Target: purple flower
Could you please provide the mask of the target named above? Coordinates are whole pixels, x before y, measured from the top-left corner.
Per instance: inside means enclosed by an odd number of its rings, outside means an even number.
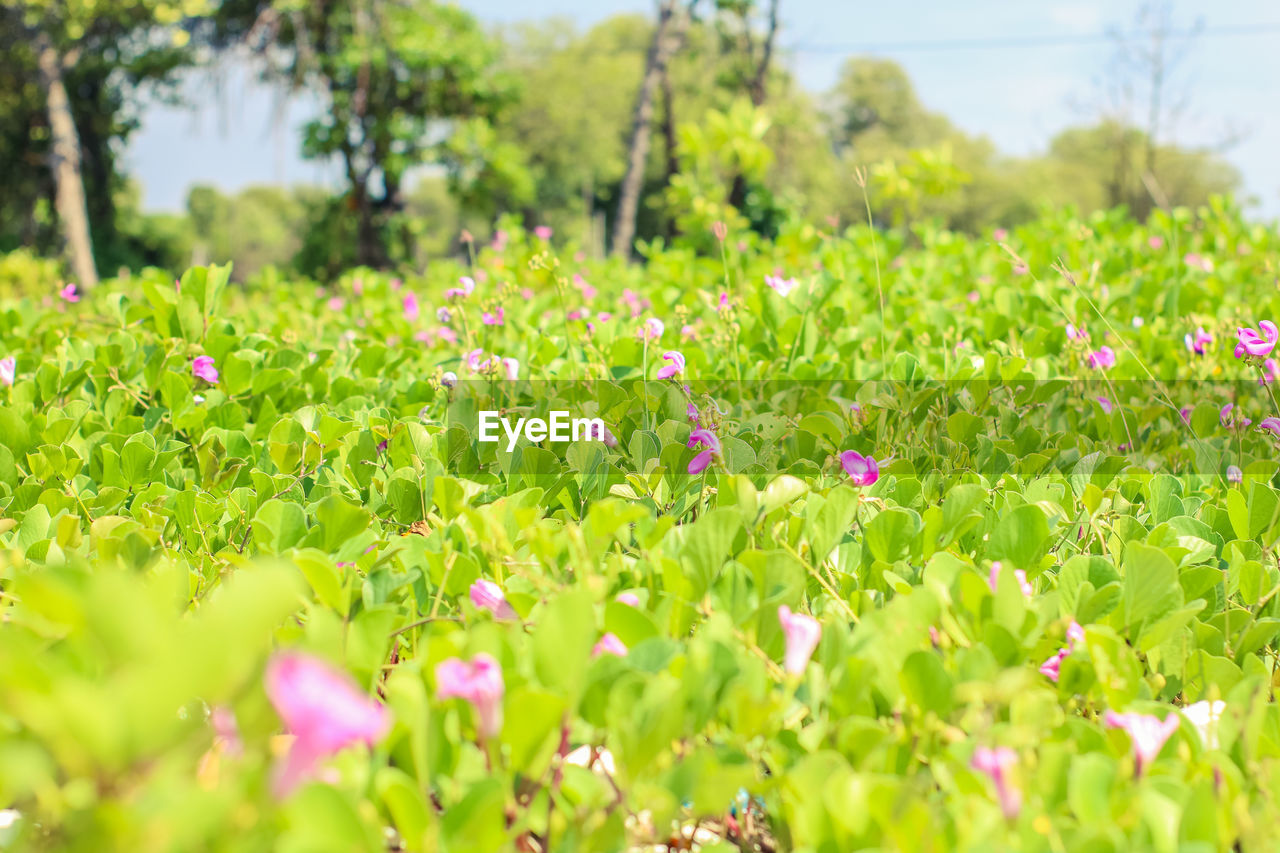
[[[1272,321],[1264,320],[1259,323],[1257,331],[1247,327],[1241,327],[1237,329],[1237,333],[1239,341],[1234,351],[1235,357],[1240,358],[1245,354],[1256,357],[1265,357],[1270,355],[1280,337],[1280,332]]]
[[[360,741],[371,746],[387,734],[390,724],[389,715],[383,706],[359,689],[347,674],[316,658],[297,653],[283,653],[273,658],[266,671],[266,693],[288,730],[295,738],[283,765],[277,767],[274,788],[277,796],[285,796],[312,774],[317,761]]]
[[[446,371],[441,376],[440,381],[441,385],[447,388],[451,388],[455,387],[457,380],[457,374],[451,371]]]
[[[637,336],[644,340],[651,340],[655,341],[661,338],[665,330],[665,326],[663,322],[656,318],[649,318],[637,329]]]
[[[1021,794],[1017,789],[1012,787],[1007,776],[1009,769],[1017,764],[1017,755],[1012,749],[1005,747],[993,749],[979,746],[974,752],[970,763],[973,768],[989,776],[994,783],[1003,814],[1008,819],[1014,819],[1021,810]]]
[[[690,462],[687,470],[689,474],[694,475],[701,473],[710,465],[713,457],[721,453],[721,446],[719,440],[711,430],[704,428],[692,430],[687,446],[691,448],[701,444],[707,448],[697,454]]]
[[[1096,398],[1104,413],[1111,414],[1113,410],[1113,406],[1109,398],[1100,396]]]
[[[627,655],[628,649],[616,635],[610,632],[603,635],[594,646],[592,650],[592,657],[597,657],[603,654],[608,654],[623,657]]]
[[[1192,407],[1186,406],[1179,410],[1180,416],[1184,423],[1189,424],[1191,421]]]
[[[440,307],[437,312],[437,317],[440,323],[450,323],[453,315],[448,307]]]
[[[1089,336],[1087,330],[1082,327],[1077,327],[1069,322],[1066,326],[1066,334],[1069,340],[1087,340]]]
[[[1114,351],[1110,347],[1104,346],[1099,349],[1090,353],[1088,357],[1088,362],[1090,366],[1096,369],[1105,369],[1114,367],[1116,361],[1116,357]]]
[[[1229,483],[1241,483],[1243,479],[1243,474],[1241,469],[1235,465],[1229,465],[1226,472],[1226,477]]]
[[[500,663],[489,654],[480,652],[467,662],[455,657],[447,659],[438,664],[435,671],[437,686],[437,698],[441,700],[456,697],[468,702],[474,707],[479,718],[478,729],[481,738],[491,738],[499,734],[502,728],[502,701],[505,690]]]
[[[850,477],[854,484],[861,487],[873,485],[879,479],[879,465],[872,456],[864,456],[851,449],[840,454],[841,466]]]
[[[1175,713],[1171,713],[1162,721],[1153,715],[1136,713],[1118,713],[1108,710],[1105,720],[1108,727],[1124,729],[1131,737],[1135,763],[1135,776],[1141,776],[1144,770],[1159,754],[1167,740],[1179,728],[1179,716]]]
[[[671,378],[678,376],[682,373],[685,367],[685,358],[679,351],[668,351],[663,353],[662,359],[670,363],[662,367],[657,372],[656,377],[660,380]]]
[[[778,616],[785,638],[784,670],[791,675],[800,675],[804,673],[807,664],[819,642],[821,633],[821,624],[811,616],[792,612],[786,605],[781,605],[778,610]]]
[[[516,613],[510,604],[506,601],[504,593],[501,587],[492,581],[485,579],[479,579],[472,584],[469,590],[469,597],[475,607],[491,612],[497,620],[513,620],[518,618]]]
[[[1220,410],[1220,424],[1224,427],[1229,428],[1237,426],[1243,429],[1252,423],[1251,419],[1243,418],[1237,422],[1231,412],[1234,408],[1234,403],[1226,403]]]
[[[629,592],[625,592],[619,594],[616,598],[617,601],[632,607],[637,608],[640,606],[640,599],[633,593]]]
[[[469,276],[463,276],[459,278],[460,288],[451,288],[445,291],[445,299],[458,300],[464,299],[474,291],[476,285],[474,279]]]
[[[1184,336],[1184,342],[1187,350],[1193,352],[1198,355],[1203,355],[1207,353],[1207,348],[1213,344],[1214,340],[1213,336],[1207,333],[1202,327],[1198,327],[1194,336],[1189,333]]]
[[[211,384],[216,384],[219,380],[219,373],[214,364],[214,359],[209,356],[205,355],[196,357],[193,361],[192,366],[192,372],[194,376]]]
[[[598,422],[592,422],[589,427],[587,436],[589,439],[601,441],[607,447],[613,448],[617,446],[618,441],[615,435],[610,431],[608,427]]]
[[[1268,430],[1272,432],[1274,436],[1280,438],[1280,417],[1271,416],[1263,419],[1260,423],[1260,428],[1264,430]]]

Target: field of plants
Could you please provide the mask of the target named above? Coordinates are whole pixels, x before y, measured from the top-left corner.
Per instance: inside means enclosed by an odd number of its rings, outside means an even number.
[[[355,269],[330,288],[264,273],[239,288],[222,267],[143,272],[93,288],[20,286],[0,300],[0,850],[135,851],[983,851],[1269,851],[1280,845],[1280,710],[1274,698],[1280,615],[1277,364],[1280,236],[1224,204],[1150,217],[1050,215],[1005,234],[790,226],[773,243],[717,225],[693,248],[649,246],[643,265],[591,260],[544,229],[504,228],[495,240],[401,278]],[[535,434],[482,442],[481,412],[544,420],[554,411],[600,420],[575,442]]]

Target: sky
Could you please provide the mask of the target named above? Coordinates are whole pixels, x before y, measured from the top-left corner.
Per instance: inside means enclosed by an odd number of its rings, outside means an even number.
[[[1005,154],[1028,155],[1043,151],[1056,131],[1092,120],[1103,98],[1102,85],[1116,45],[1102,35],[1114,29],[1132,31],[1142,0],[908,0],[868,2],[857,0],[782,0],[781,60],[811,92],[829,89],[848,56],[871,54],[892,58],[906,67],[925,106],[943,113],[967,132],[987,135]],[[318,107],[313,99],[284,100],[241,65],[213,77],[204,72],[186,84],[194,108],[148,105],[126,155],[129,167],[142,184],[146,211],[180,211],[192,184],[210,184],[230,192],[252,184],[341,184],[338,165],[302,161],[297,130]],[[1245,193],[1258,199],[1258,215],[1280,218],[1280,7],[1272,0],[1173,0],[1174,25],[1183,32],[1202,26],[1200,35],[1179,41],[1183,57],[1169,88],[1185,96],[1187,107],[1171,131],[1172,142],[1217,147],[1244,175]],[[492,26],[554,16],[572,19],[582,30],[617,12],[652,12],[654,0],[464,0],[459,4]]]

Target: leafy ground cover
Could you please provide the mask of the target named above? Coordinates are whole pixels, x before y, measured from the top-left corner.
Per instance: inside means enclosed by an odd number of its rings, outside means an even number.
[[[515,228],[466,264],[434,263],[421,278],[353,271],[332,290],[264,274],[244,288],[226,287],[226,268],[144,273],[93,290],[35,291],[0,304],[0,767],[1,847],[42,850],[981,850],[1271,850],[1280,836],[1280,711],[1274,701],[1280,513],[1276,457],[1277,234],[1221,206],[1132,221],[1117,213],[1078,221],[1065,213],[973,241],[942,231],[829,233],[797,225],[768,245],[738,234],[708,235],[706,252],[653,248],[644,267],[595,262]],[[590,441],[479,441],[479,411],[543,418],[554,408],[601,420]]]

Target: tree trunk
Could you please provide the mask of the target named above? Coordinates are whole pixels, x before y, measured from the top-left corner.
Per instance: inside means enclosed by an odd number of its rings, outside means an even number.
[[[664,67],[661,76],[661,89],[663,97],[663,106],[662,130],[664,142],[666,167],[663,183],[664,187],[669,187],[679,169],[674,98],[674,94],[668,68]],[[675,219],[667,218],[665,233],[668,240],[673,239],[677,232]]]
[[[627,166],[621,188],[612,243],[612,254],[619,256],[629,257],[635,235],[636,219],[650,143],[655,91],[669,57],[669,43],[668,34],[675,11],[675,0],[661,0],[658,21],[647,55],[644,75],[634,108]]]
[[[82,173],[79,139],[71,111],[63,74],[63,58],[47,36],[42,33],[35,38],[40,79],[44,90],[52,141],[50,164],[56,188],[56,208],[74,275],[82,290],[96,286],[98,279],[94,262]]]

